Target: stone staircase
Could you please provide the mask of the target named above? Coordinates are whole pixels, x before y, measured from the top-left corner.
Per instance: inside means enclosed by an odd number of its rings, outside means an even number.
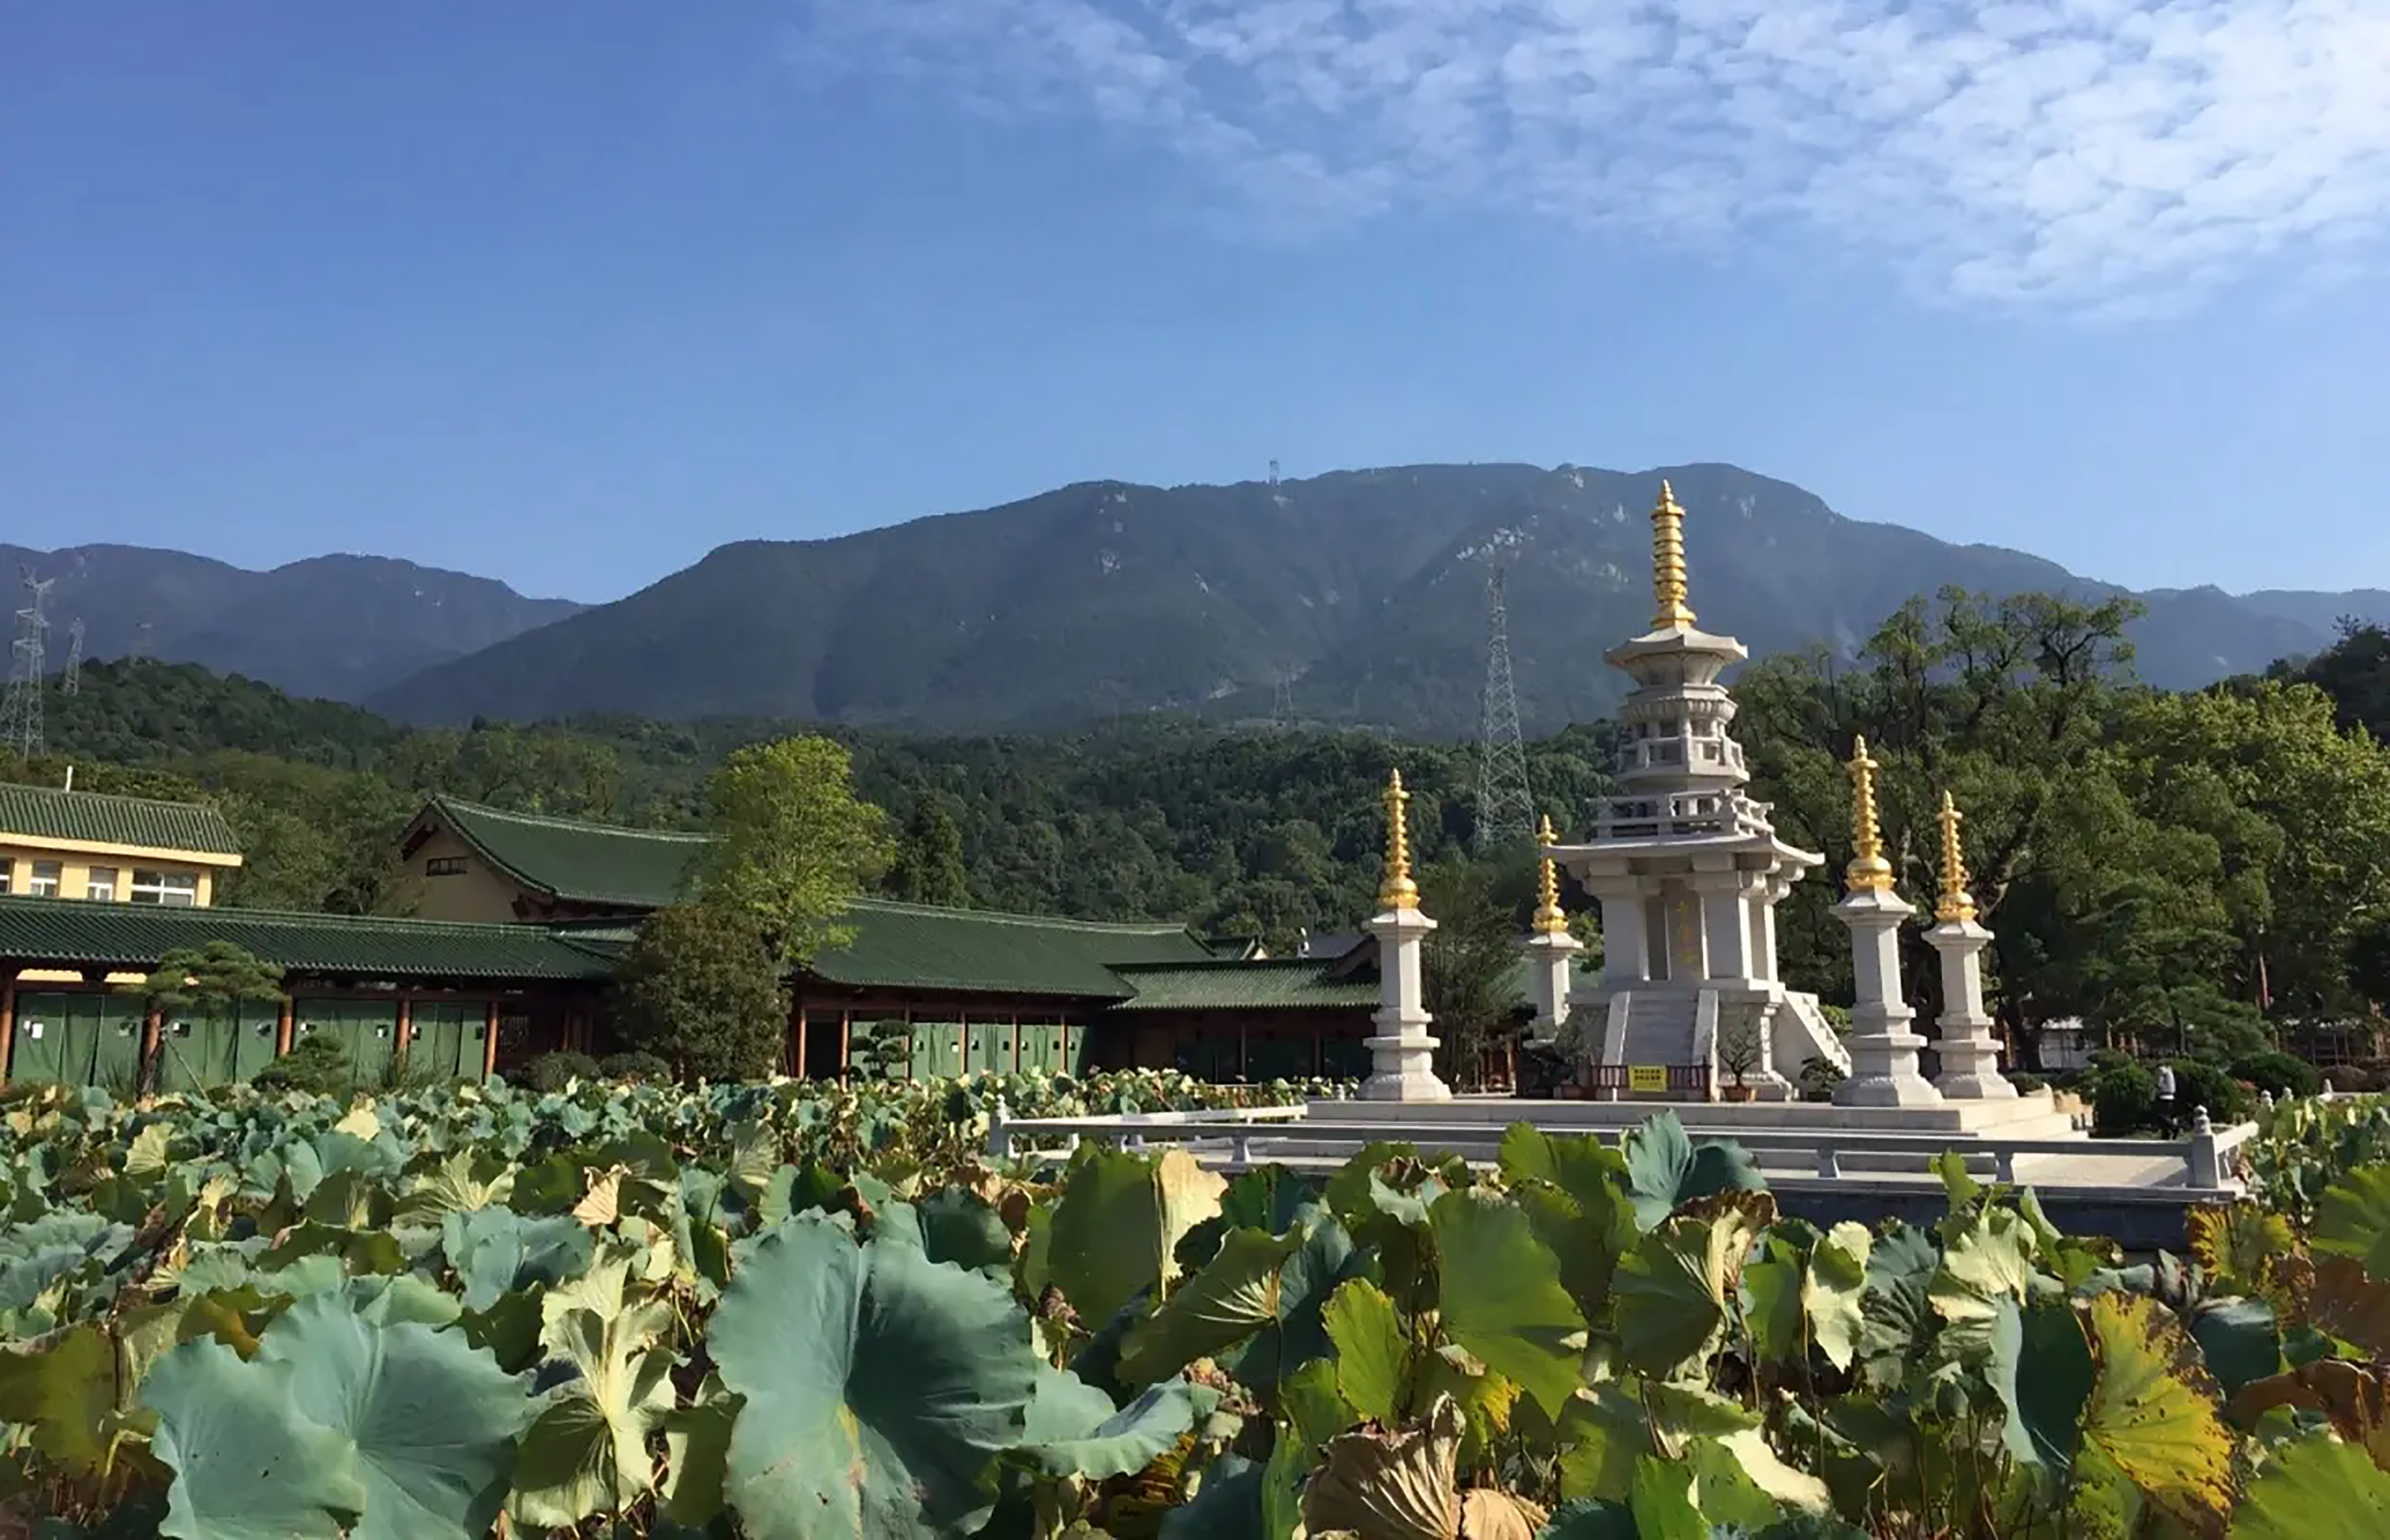
[[[1628,995],[1624,1030],[1608,1057],[1613,1064],[1682,1066],[1704,1060],[1695,1038],[1700,997],[1696,992],[1638,990]]]
[[[1771,1030],[1771,1059],[1775,1066],[1788,1080],[1797,1080],[1802,1066],[1809,1058],[1822,1058],[1847,1074],[1853,1063],[1847,1049],[1823,1015],[1816,995],[1787,991],[1782,1004],[1774,1013]]]

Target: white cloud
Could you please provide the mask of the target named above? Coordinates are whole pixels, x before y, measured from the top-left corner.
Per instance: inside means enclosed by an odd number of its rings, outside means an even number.
[[[890,72],[995,113],[1068,114],[1160,144],[1199,167],[1252,209],[1293,226],[1347,223],[1400,207],[1522,209],[1637,238],[1713,242],[1799,237],[1890,260],[1932,289],[1963,300],[2147,307],[2194,293],[2278,254],[2342,270],[2371,255],[2390,225],[2390,0],[1916,0],[1895,7],[1825,0],[799,0],[798,57],[811,69]]]

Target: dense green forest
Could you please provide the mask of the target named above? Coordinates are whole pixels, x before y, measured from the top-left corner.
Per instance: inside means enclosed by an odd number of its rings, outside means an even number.
[[[1883,763],[1884,821],[1905,893],[1929,904],[1938,850],[1932,812],[1946,787],[1967,812],[1969,866],[1991,927],[1998,1007],[2015,1030],[2077,1014],[2175,1042],[2252,1031],[2261,1012],[2316,1020],[2390,995],[2390,642],[2380,628],[2351,626],[2327,653],[2189,695],[2138,685],[2124,634],[2132,601],[2084,606],[2040,595],[1993,601],[1952,591],[1895,612],[1854,660],[1780,654],[1741,672],[1738,731],[1785,836],[1839,865],[1849,857],[1844,758],[1861,732]],[[1473,748],[1330,732],[1226,732],[1168,718],[1054,738],[929,738],[842,731],[860,789],[904,831],[889,891],[932,901],[1092,917],[1166,917],[1285,945],[1302,930],[1348,931],[1368,916],[1378,875],[1383,777],[1397,764],[1412,789],[1415,845],[1426,865],[1455,862],[1472,847]],[[367,912],[392,905],[394,835],[430,792],[626,824],[694,827],[706,775],[733,748],[790,730],[786,722],[601,719],[423,731],[184,665],[87,664],[79,694],[49,701],[50,759],[0,773],[56,784],[72,762],[80,788],[216,800],[244,839],[250,861],[225,891],[231,904]],[[1529,746],[1535,796],[1565,834],[1607,786],[1611,725],[1597,722]],[[1817,879],[1797,888],[1781,922],[1787,976],[1832,998],[1847,990],[1847,942],[1829,913],[1838,885]],[[1933,969],[1921,943],[1908,973],[1921,1006],[1932,1009]],[[1484,891],[1505,905],[1527,902],[1516,866]]]

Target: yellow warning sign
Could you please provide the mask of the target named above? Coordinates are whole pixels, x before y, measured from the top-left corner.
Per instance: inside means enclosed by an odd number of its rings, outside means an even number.
[[[1637,1065],[1628,1068],[1628,1089],[1633,1092],[1658,1092],[1667,1090],[1667,1072],[1665,1066],[1653,1066]]]

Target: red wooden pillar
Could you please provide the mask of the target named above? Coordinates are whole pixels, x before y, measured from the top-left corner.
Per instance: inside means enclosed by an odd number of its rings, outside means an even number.
[[[840,1045],[838,1072],[838,1078],[842,1084],[848,1079],[851,1053],[851,1011],[842,1009],[840,1022]]]
[[[16,1004],[17,983],[16,969],[9,969],[0,973],[0,1084],[6,1084],[13,1060],[13,1047],[16,1035]]]
[[[155,1088],[162,1023],[161,1011],[152,1008],[146,1014],[140,1064],[141,1084]]]
[[[482,1071],[485,1080],[495,1073],[500,1016],[500,1004],[495,999],[487,1003],[485,1017],[485,1031]]]
[[[291,1049],[295,1029],[295,998],[286,992],[279,998],[276,1021],[276,1052],[277,1057],[288,1055]]]
[[[403,988],[398,992],[395,1030],[394,1060],[402,1068],[406,1064],[412,1035],[412,1016],[413,995],[412,991]]]

